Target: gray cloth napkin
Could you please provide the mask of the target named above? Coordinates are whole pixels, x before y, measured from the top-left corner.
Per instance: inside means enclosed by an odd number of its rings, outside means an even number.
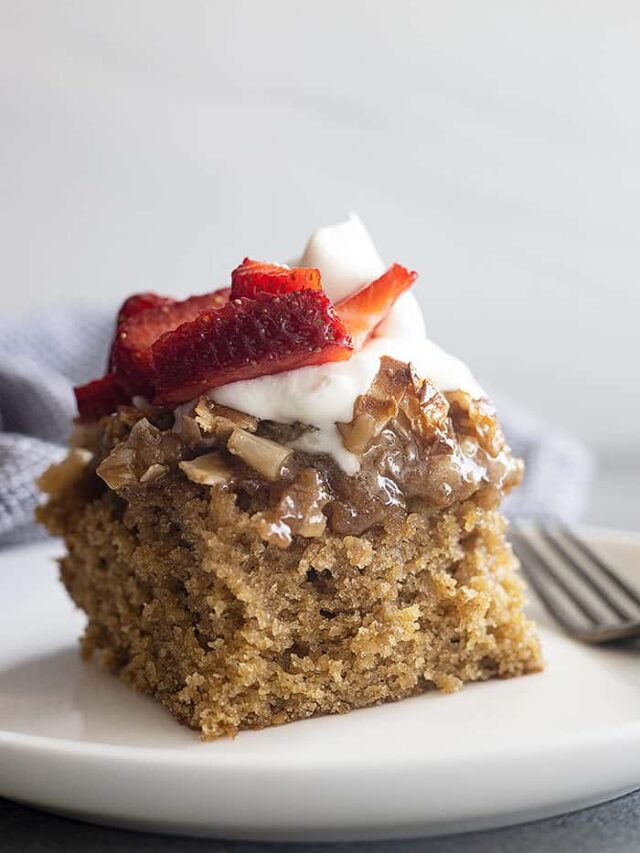
[[[26,318],[0,324],[0,547],[45,537],[33,522],[33,512],[39,498],[34,481],[49,463],[62,457],[75,407],[71,387],[102,375],[113,330],[113,311],[78,306],[65,309],[42,309]],[[584,510],[593,470],[592,457],[580,443],[552,426],[540,422],[508,401],[497,399],[498,409],[507,438],[516,453],[525,460],[527,473],[522,487],[508,497],[504,507],[511,517],[558,517],[568,521],[577,521]]]

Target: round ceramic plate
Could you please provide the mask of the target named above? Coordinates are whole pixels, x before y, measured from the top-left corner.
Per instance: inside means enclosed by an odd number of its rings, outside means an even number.
[[[534,605],[532,614],[539,619],[547,665],[544,673],[523,678],[472,685],[454,695],[431,694],[343,716],[314,719],[207,744],[200,742],[196,734],[178,725],[159,704],[128,689],[115,678],[80,660],[76,641],[84,621],[61,590],[52,558],[60,548],[50,544],[6,551],[0,555],[0,794],[38,807],[95,822],[163,832],[244,839],[303,840],[370,839],[447,833],[507,824],[547,816],[603,801],[640,786],[640,650],[588,648],[563,637]],[[589,536],[628,576],[640,578],[640,536],[599,532]]]

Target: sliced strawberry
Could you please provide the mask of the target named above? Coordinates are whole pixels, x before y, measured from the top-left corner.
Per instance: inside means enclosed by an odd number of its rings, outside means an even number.
[[[133,295],[126,299],[119,310],[117,320],[118,325],[133,316],[153,308],[158,308],[175,303],[176,300],[168,297],[164,297],[152,292],[141,292]]]
[[[398,297],[411,287],[417,277],[417,273],[410,271],[398,264],[393,264],[383,275],[339,303],[335,308],[352,337],[355,350],[360,349],[379,323],[383,320]]]
[[[294,267],[290,268],[279,265],[260,262],[246,258],[232,273],[231,298],[255,298],[257,293],[262,292],[273,294],[283,294],[300,290],[323,291],[319,269]]]
[[[277,296],[257,291],[255,299],[235,299],[217,310],[207,310],[196,319],[162,336],[153,346],[153,357],[156,374],[156,403],[163,405],[173,405],[192,399],[212,387],[296,368],[350,358],[353,349],[350,337],[327,296],[319,291],[303,290]]]
[[[192,297],[181,302],[171,300],[166,304],[145,310],[131,316],[118,326],[110,356],[110,368],[115,374],[116,380],[130,395],[153,396],[154,390],[151,347],[160,336],[186,322],[193,320],[204,310],[221,306],[227,302],[229,295],[229,289],[225,288],[214,292]]]
[[[129,403],[129,398],[125,391],[117,384],[113,373],[107,373],[104,377],[74,388],[74,393],[76,398],[79,416],[82,421],[94,421],[105,415],[115,412],[117,405],[123,405]]]

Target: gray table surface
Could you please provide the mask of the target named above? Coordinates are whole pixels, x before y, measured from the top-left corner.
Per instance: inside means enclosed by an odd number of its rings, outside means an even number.
[[[279,850],[295,853],[317,853],[330,850],[334,853],[423,853],[515,853],[532,853],[544,850],[550,853],[627,853],[640,850],[640,790],[612,802],[552,819],[496,830],[440,838],[370,843],[326,845],[318,844],[266,844],[181,838],[138,833],[92,826],[56,816],[47,815],[5,800],[0,800],[0,853],[78,853],[82,851],[120,853],[253,853],[268,853]]]

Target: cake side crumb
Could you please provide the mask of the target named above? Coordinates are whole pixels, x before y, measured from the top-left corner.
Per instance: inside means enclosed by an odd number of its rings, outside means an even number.
[[[450,693],[466,682],[519,675],[543,668],[535,627],[523,614],[523,586],[506,536],[503,516],[473,498],[438,512],[417,504],[410,511],[358,536],[341,536],[328,531],[316,541],[297,537],[286,550],[262,541],[252,520],[252,506],[238,507],[233,491],[197,485],[173,474],[147,487],[143,496],[123,498],[108,490],[94,493],[89,474],[83,487],[56,493],[37,514],[51,532],[65,537],[68,553],[61,561],[61,577],[75,603],[89,615],[82,649],[133,687],[162,701],[176,718],[211,739],[255,728],[392,701],[436,688]]]

